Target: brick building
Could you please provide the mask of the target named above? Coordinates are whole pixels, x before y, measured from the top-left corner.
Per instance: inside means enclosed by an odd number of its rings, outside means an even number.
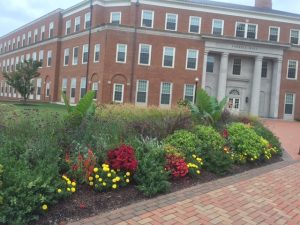
[[[300,15],[273,10],[271,0],[256,0],[254,7],[203,0],[92,0],[86,0],[66,10],[58,9],[0,38],[0,99],[16,99],[20,97],[13,88],[9,87],[2,76],[2,71],[12,71],[22,62],[27,59],[39,60],[44,63],[40,69],[41,77],[33,81],[36,88],[30,99],[40,101],[61,102],[61,93],[65,91],[72,103],[78,102],[88,88],[96,91],[96,101],[103,103],[117,102],[122,103],[132,103],[143,106],[152,105],[167,107],[174,105],[181,99],[195,100],[195,87],[206,89],[208,93],[220,99],[228,97],[228,106],[232,111],[267,117],[290,119],[300,118],[300,82],[298,75],[300,52]]]

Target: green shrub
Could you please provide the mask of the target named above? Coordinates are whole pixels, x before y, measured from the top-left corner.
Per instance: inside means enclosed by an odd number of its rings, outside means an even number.
[[[179,131],[175,131],[172,135],[169,135],[164,141],[164,142],[166,145],[170,145],[181,151],[184,155],[185,156],[189,156],[195,153],[197,145],[197,140],[196,136],[192,133],[186,130],[177,130]]]
[[[204,161],[204,168],[206,168],[210,171],[217,174],[224,174],[230,171],[233,162],[232,161],[230,154],[226,153],[223,149],[225,144],[225,140],[223,138],[213,127],[207,126],[200,126],[200,125],[195,127],[194,133],[196,134],[198,144],[197,153],[200,154]]]
[[[165,153],[161,144],[155,140],[151,139],[149,140],[145,140],[141,141],[137,139],[135,143],[131,143],[135,148],[136,152],[136,156],[138,160],[139,164],[138,163],[138,168],[134,175],[134,179],[137,184],[137,188],[146,196],[151,197],[155,195],[160,193],[164,193],[169,190],[170,184],[168,180],[169,176],[169,173],[165,171],[165,163],[166,165],[165,157]]]
[[[3,180],[2,176],[3,172],[3,167],[0,163],[0,205],[4,204],[3,203],[3,187],[2,189],[3,184]]]
[[[247,161],[254,161],[260,159],[260,158],[264,153],[268,146],[268,142],[263,138],[257,134],[256,133],[251,127],[242,123],[232,123],[228,128],[229,137],[229,142],[231,146],[231,150],[233,151],[233,156],[236,162],[244,163]]]
[[[278,150],[277,153],[278,155],[282,155],[282,149],[281,144],[278,138],[268,129],[261,123],[258,121],[257,121],[253,123],[253,128],[256,133],[260,136],[267,140],[270,144],[270,145]]]

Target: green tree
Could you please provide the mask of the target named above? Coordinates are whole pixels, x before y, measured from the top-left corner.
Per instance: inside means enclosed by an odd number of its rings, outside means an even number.
[[[18,64],[15,71],[8,73],[5,72],[3,75],[6,80],[7,84],[11,86],[16,89],[16,91],[20,93],[24,100],[24,103],[26,103],[29,97],[29,95],[33,93],[34,89],[34,85],[31,80],[40,76],[40,74],[38,71],[39,67],[43,64],[40,63],[42,62],[34,61],[32,59],[24,61],[25,62],[19,65]]]

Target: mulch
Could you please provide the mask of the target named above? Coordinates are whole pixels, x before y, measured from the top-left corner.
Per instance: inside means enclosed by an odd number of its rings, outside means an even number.
[[[70,198],[64,200],[55,205],[50,207],[47,213],[41,215],[38,221],[31,223],[31,225],[64,225],[71,221],[75,221],[126,206],[139,201],[148,199],[133,185],[130,185],[117,190],[104,192],[96,192],[86,185],[79,185],[77,188],[77,192],[73,194]],[[240,173],[263,166],[282,161],[282,157],[274,157],[266,162],[250,163],[239,166],[235,165],[230,173],[224,176],[220,176],[204,170],[202,170],[201,175],[197,178],[186,177],[174,180],[172,180],[171,188],[169,192],[173,192],[187,188],[195,185],[212,181],[224,177]]]

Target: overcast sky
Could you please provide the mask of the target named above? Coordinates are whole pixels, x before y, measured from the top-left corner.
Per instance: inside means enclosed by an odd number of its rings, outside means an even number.
[[[4,35],[17,28],[58,8],[65,9],[83,0],[11,0],[7,1],[3,0],[0,0],[0,36]],[[299,0],[273,0],[273,8],[279,10],[292,12],[300,14],[300,7]],[[253,6],[255,1],[256,0],[215,0],[217,1],[224,2],[235,3]]]

